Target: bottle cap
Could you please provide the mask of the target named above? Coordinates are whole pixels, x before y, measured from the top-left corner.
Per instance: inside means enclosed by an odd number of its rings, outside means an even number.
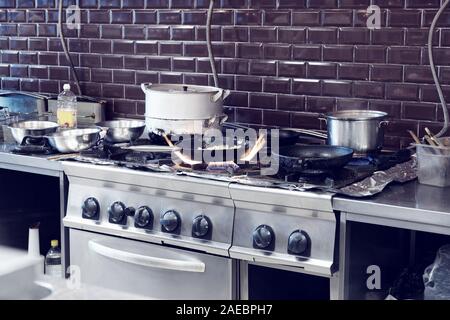
[[[67,90],[67,91],[71,89],[71,88],[70,84],[64,84],[63,86],[63,90]]]
[[[57,240],[51,240],[51,247],[58,247],[59,243],[59,241]]]

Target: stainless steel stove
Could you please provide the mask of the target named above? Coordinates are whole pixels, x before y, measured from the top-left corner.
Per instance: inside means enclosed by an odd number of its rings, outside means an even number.
[[[337,224],[331,205],[332,194],[320,192],[301,192],[236,184],[231,181],[218,181],[168,173],[145,172],[113,166],[105,166],[75,162],[62,162],[70,183],[67,213],[64,222],[65,227],[70,228],[70,255],[71,265],[80,265],[83,281],[98,285],[107,284],[112,288],[160,298],[221,299],[249,298],[248,264],[260,264],[270,268],[289,268],[293,272],[331,279],[336,271],[335,257]],[[137,282],[146,284],[136,289]]]
[[[212,181],[197,181],[193,178],[182,178],[168,174],[147,173],[121,168],[71,162],[66,162],[62,164],[69,179],[69,189],[67,215],[64,219],[64,226],[70,228],[70,263],[79,267],[81,271],[81,281],[87,283],[161,299],[233,299],[237,297],[236,262],[229,258],[229,249],[231,245],[234,215],[234,206],[229,194],[228,185]]]

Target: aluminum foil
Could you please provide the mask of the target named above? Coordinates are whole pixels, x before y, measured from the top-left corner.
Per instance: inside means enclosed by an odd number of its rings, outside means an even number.
[[[372,196],[381,192],[390,184],[394,182],[403,183],[417,179],[417,171],[416,160],[413,159],[409,161],[395,166],[385,171],[377,171],[371,176],[363,180],[340,189],[334,190],[337,194],[340,194],[353,197],[365,197]]]

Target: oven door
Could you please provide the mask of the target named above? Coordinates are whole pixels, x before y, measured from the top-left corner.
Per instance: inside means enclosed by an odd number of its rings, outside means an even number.
[[[70,257],[71,265],[79,267],[81,283],[89,284],[157,299],[235,299],[235,264],[232,259],[153,244],[71,229],[70,234]]]

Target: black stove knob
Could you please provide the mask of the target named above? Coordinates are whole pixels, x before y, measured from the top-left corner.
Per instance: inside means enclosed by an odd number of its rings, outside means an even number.
[[[299,230],[295,230],[289,237],[288,242],[288,253],[299,255],[305,253],[308,247],[309,242],[307,234],[303,231]]]
[[[257,248],[262,249],[266,249],[270,247],[273,241],[274,235],[273,229],[269,226],[265,225],[261,225],[257,227],[253,233],[253,238],[254,246]]]
[[[211,225],[210,219],[203,215],[201,215],[194,218],[192,228],[192,233],[194,237],[200,238],[205,237],[208,233],[210,229]]]
[[[109,209],[109,222],[119,224],[123,223],[128,211],[127,208],[123,202],[117,201],[112,204]]]
[[[173,210],[168,210],[170,211],[165,212],[161,218],[160,222],[163,230],[167,232],[174,232],[178,227],[180,222],[180,218],[178,213],[177,212]]]
[[[88,197],[84,202],[82,206],[82,215],[84,218],[91,219],[98,219],[98,218],[100,211],[100,206],[98,200],[93,197]]]
[[[138,209],[135,214],[135,226],[139,228],[147,228],[151,227],[153,216],[152,210],[148,207],[147,206],[143,206],[139,208]]]

